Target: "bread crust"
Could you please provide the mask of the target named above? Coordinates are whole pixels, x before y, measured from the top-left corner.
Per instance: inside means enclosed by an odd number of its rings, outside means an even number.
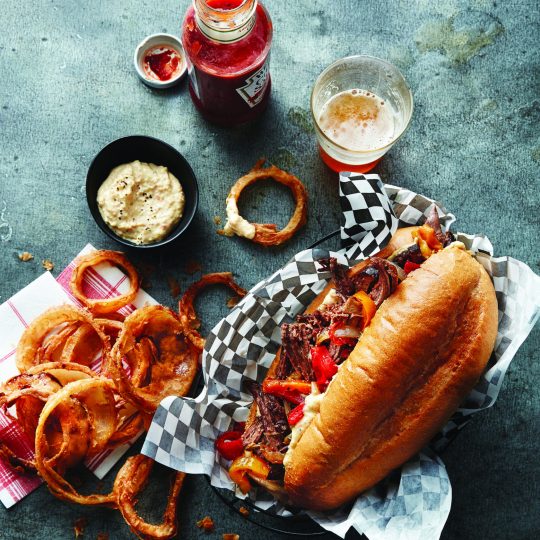
[[[409,276],[381,306],[349,357],[343,364],[328,388],[318,413],[307,428],[292,452],[285,471],[285,488],[292,503],[301,507],[319,510],[335,508],[377,483],[422,448],[445,423],[470,391],[484,369],[493,348],[497,331],[497,303],[491,280],[481,265],[464,250],[451,248],[434,254],[417,270]]]

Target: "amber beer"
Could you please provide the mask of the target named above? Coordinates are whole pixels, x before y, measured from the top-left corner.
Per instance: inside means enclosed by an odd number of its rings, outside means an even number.
[[[375,166],[386,152],[406,130],[412,114],[412,95],[403,77],[395,67],[382,60],[365,56],[354,56],[337,61],[326,69],[318,78],[312,94],[311,104],[321,158],[333,171],[367,172]]]

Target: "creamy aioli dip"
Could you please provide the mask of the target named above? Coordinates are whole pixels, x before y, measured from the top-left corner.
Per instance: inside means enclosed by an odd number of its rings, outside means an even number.
[[[232,236],[235,234],[250,239],[254,238],[256,231],[255,226],[240,215],[235,198],[232,196],[228,196],[226,203],[227,221],[222,232],[227,236]]]
[[[339,302],[341,298],[337,292],[335,288],[331,288],[317,309],[320,310],[324,310],[328,306],[334,305],[335,304]]]
[[[454,241],[444,248],[444,250],[451,249],[460,249],[466,251],[467,251],[467,249],[464,243],[460,241]]]
[[[286,467],[291,458],[292,452],[298,443],[304,433],[320,410],[320,404],[324,394],[320,394],[316,383],[312,383],[312,393],[305,398],[304,407],[303,411],[304,415],[300,421],[296,425],[292,427],[291,436],[291,440],[284,458],[283,463]]]
[[[185,201],[183,190],[179,181],[166,167],[136,160],[131,163],[123,164],[114,168],[98,190],[97,201],[101,216],[110,229],[120,237],[138,244],[149,244],[165,238],[182,217]]]

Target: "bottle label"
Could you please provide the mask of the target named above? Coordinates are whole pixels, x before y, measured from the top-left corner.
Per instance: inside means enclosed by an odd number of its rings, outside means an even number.
[[[256,21],[256,15],[254,14],[243,24],[238,27],[226,29],[220,29],[208,25],[199,17],[198,13],[195,13],[195,20],[201,32],[210,39],[222,43],[234,43],[246,37],[251,31],[255,25]]]
[[[261,68],[247,78],[244,86],[236,89],[238,93],[247,104],[252,108],[259,104],[263,98],[270,80],[269,71],[269,59],[267,59]]]

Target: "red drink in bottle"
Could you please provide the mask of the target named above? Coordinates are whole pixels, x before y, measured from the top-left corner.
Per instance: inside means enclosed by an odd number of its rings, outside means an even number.
[[[240,124],[254,119],[260,115],[266,107],[270,93],[269,55],[272,37],[272,24],[266,9],[256,0],[193,0],[193,5],[188,9],[183,23],[182,40],[188,62],[189,86],[192,100],[203,115],[212,122],[228,126]]]

